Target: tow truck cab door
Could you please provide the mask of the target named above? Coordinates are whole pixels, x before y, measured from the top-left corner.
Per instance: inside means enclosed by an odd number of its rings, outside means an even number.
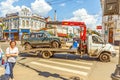
[[[88,42],[88,53],[92,55],[97,55],[99,52],[104,46],[104,41],[101,39],[102,38],[96,35],[91,35],[87,38],[89,39]]]

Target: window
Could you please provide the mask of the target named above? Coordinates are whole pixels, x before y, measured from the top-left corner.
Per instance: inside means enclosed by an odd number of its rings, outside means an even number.
[[[18,22],[14,20],[14,23],[13,21],[14,28],[17,28],[17,23],[15,22]]]
[[[25,21],[23,19],[22,24],[22,26],[25,27]]]
[[[104,43],[104,41],[98,37],[96,36],[92,36],[92,39],[93,43],[100,43],[98,44]]]
[[[33,27],[33,21],[31,21],[31,27]]]
[[[29,21],[27,19],[26,24],[26,26],[29,27]]]

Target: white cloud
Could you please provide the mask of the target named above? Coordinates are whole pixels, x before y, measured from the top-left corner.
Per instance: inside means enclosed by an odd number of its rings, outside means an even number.
[[[64,7],[66,4],[65,3],[61,3],[60,6]]]
[[[31,3],[31,7],[32,11],[36,13],[44,16],[45,15],[53,8],[46,2],[44,1],[46,0],[35,0],[35,2]]]
[[[32,3],[31,4],[31,8],[28,7],[24,5],[20,6],[14,6],[12,5],[20,0],[2,0],[4,1],[0,2],[0,16],[4,16],[9,13],[19,12],[21,9],[26,8],[35,13],[40,14],[38,15],[43,15],[43,16],[47,14],[52,8],[50,5],[49,6],[47,2],[44,1],[46,0],[36,0]]]
[[[100,19],[100,18],[99,14],[95,15],[91,15],[87,13],[87,11],[83,8],[81,9],[79,9],[73,12],[73,14],[74,16],[68,20],[73,21],[78,21],[85,22],[88,28],[93,29],[95,29],[97,25],[100,25],[101,24]]]
[[[13,13],[19,11],[20,11],[20,6],[13,6],[13,3],[17,2],[19,0],[6,0],[0,3],[0,12],[1,12],[0,16],[5,16],[6,13]]]

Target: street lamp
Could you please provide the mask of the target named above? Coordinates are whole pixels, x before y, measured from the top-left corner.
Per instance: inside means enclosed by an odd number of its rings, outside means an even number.
[[[11,38],[11,27],[10,22],[10,18],[8,18],[9,20],[9,41]]]
[[[112,80],[120,80],[120,40],[119,43],[119,58],[118,65],[116,65],[116,67],[115,72],[111,74],[111,76]]]

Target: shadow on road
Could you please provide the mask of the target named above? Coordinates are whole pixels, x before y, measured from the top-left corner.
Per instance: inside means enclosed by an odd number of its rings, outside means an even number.
[[[9,75],[1,75],[0,78],[0,80],[9,80]]]
[[[36,71],[38,74],[38,75],[46,77],[50,77],[51,76],[52,77],[59,78],[63,80],[69,80],[65,78],[60,76],[59,74],[53,74],[49,72],[46,72],[40,71],[27,65],[23,63],[18,62],[18,64],[19,64],[32,70]]]
[[[81,60],[92,61],[98,61],[98,59],[94,58],[90,58],[89,56],[85,55],[81,57],[80,55],[68,54],[61,54],[63,53],[59,54],[61,53],[57,53],[55,54],[50,58],[59,59],[64,59],[68,60],[66,59],[71,60],[79,60],[77,61]],[[23,57],[35,57],[39,58],[37,57],[42,58],[42,55],[40,53],[38,57],[38,55],[33,55],[32,53],[30,54],[26,53],[22,53],[18,56]]]

